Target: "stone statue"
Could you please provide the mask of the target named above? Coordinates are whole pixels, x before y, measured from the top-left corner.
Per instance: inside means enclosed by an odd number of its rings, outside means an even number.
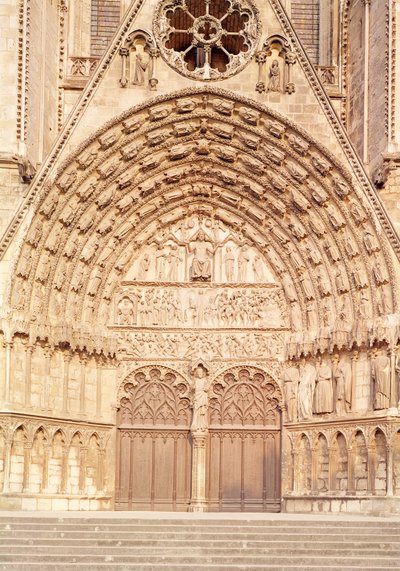
[[[143,56],[141,53],[137,53],[135,57],[135,63],[134,74],[132,82],[133,85],[144,85],[145,81],[145,74],[147,67],[147,63],[144,61]]]
[[[317,414],[333,413],[333,395],[332,372],[331,365],[322,363],[318,371],[316,382],[314,397],[314,412]]]
[[[351,364],[340,360],[334,372],[335,388],[335,412],[340,415],[342,415],[351,411],[351,401],[352,377]]]
[[[239,253],[238,260],[238,282],[241,283],[246,282],[247,274],[247,266],[250,259],[247,246],[243,246],[240,251]]]
[[[227,282],[233,282],[234,280],[234,271],[235,257],[231,247],[227,245],[226,250],[226,252],[224,258],[225,273]]]
[[[260,256],[256,255],[253,261],[252,267],[254,275],[254,280],[259,283],[264,281],[265,277],[264,275],[262,259],[261,260]]]
[[[178,273],[179,263],[183,261],[179,255],[178,246],[174,243],[171,247],[166,259],[169,265],[168,278],[169,280],[174,282],[178,280]]]
[[[144,253],[144,254],[140,262],[139,269],[139,280],[145,280],[147,277],[148,272],[150,265],[150,258],[148,253]]]
[[[188,249],[189,253],[193,253],[194,255],[190,269],[190,279],[193,281],[210,281],[212,273],[212,261],[215,250],[213,244],[202,229],[200,229],[192,240],[188,243]]]
[[[284,391],[287,410],[287,417],[289,422],[293,422],[297,420],[297,412],[296,408],[297,402],[297,397],[299,377],[299,371],[297,367],[290,367],[285,371],[284,376]]]
[[[391,369],[389,357],[385,354],[379,354],[372,362],[372,380],[374,384],[374,410],[381,410],[389,407],[390,397],[390,385]]]
[[[203,365],[199,364],[193,371],[194,383],[193,417],[190,430],[194,431],[200,431],[208,429],[208,390],[207,371]]]
[[[298,412],[299,420],[306,420],[312,418],[312,406],[316,377],[316,368],[307,362],[300,370],[300,374],[298,392]]]
[[[269,74],[269,79],[267,89],[268,91],[277,92],[281,91],[281,73],[278,59],[274,59],[270,67]]]

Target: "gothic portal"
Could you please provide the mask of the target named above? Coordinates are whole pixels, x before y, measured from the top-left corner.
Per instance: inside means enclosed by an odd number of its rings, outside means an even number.
[[[1,388],[4,405],[0,412],[0,504],[1,508],[208,511],[318,511],[395,512],[400,510],[399,331],[400,242],[390,219],[366,173],[329,98],[280,1],[232,0],[134,0],[102,59],[72,57],[58,106],[71,112],[10,220],[0,245],[3,306],[1,317]],[[76,6],[70,14],[71,22],[77,21]]]

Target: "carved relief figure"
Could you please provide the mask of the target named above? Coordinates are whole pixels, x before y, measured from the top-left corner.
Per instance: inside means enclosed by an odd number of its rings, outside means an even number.
[[[224,260],[225,272],[227,282],[233,282],[234,280],[234,273],[235,257],[231,247],[227,246],[226,248],[226,252],[224,256]]]
[[[150,266],[150,258],[148,253],[144,253],[144,254],[140,262],[138,277],[142,281],[146,280]]]
[[[300,370],[300,374],[298,394],[298,408],[299,420],[306,420],[312,418],[312,408],[313,396],[316,378],[316,370],[314,366],[308,363],[303,365]]]
[[[319,414],[329,413],[333,412],[333,394],[332,373],[332,369],[330,365],[326,363],[322,363],[318,370],[314,396],[314,413]]]
[[[129,298],[124,297],[118,305],[118,320],[120,325],[132,325],[134,322],[134,313],[133,304]]]
[[[351,385],[352,379],[351,364],[343,361],[339,361],[334,372],[335,388],[335,413],[342,415],[351,411]]]
[[[294,367],[290,367],[285,371],[284,376],[284,388],[285,398],[287,409],[287,416],[289,422],[293,422],[297,420],[297,412],[296,408],[297,402],[297,397],[299,377],[299,372],[298,368]]]
[[[135,58],[135,62],[134,73],[132,83],[135,85],[145,85],[145,74],[148,64],[144,59],[142,53],[136,53]]]
[[[250,259],[248,252],[248,248],[244,245],[239,252],[238,261],[238,283],[242,283],[246,281],[247,273],[247,266]]]
[[[191,426],[191,431],[200,431],[208,429],[208,388],[207,371],[203,365],[200,364],[193,370],[194,385],[193,416]]]
[[[207,237],[204,231],[200,229],[195,237],[189,242],[188,249],[189,253],[193,253],[194,255],[190,269],[190,276],[192,281],[211,281],[212,265],[212,261],[215,250],[211,241]]]
[[[170,249],[170,251],[167,256],[167,261],[169,265],[168,278],[171,281],[178,281],[178,273],[179,263],[183,261],[179,254],[177,245],[173,244]]]
[[[281,91],[281,73],[278,59],[274,59],[270,67],[269,72],[269,79],[267,89],[268,91],[277,92]]]
[[[372,360],[372,368],[371,370],[374,387],[374,410],[381,410],[389,407],[390,397],[390,379],[391,373],[390,360],[387,355],[382,353]]]

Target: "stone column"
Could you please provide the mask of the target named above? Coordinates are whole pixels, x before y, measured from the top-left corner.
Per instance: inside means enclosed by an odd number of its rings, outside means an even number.
[[[391,348],[390,353],[390,363],[391,367],[390,386],[390,402],[389,404],[390,408],[389,413],[397,415],[398,413],[397,405],[398,403],[398,390],[397,383],[396,360],[396,350]]]
[[[51,350],[50,346],[46,346],[44,350],[45,360],[45,374],[43,382],[43,408],[44,408],[50,411],[51,409],[50,397],[51,383]]]
[[[31,457],[32,447],[32,442],[24,442],[24,462],[23,473],[22,492],[24,493],[29,492],[29,477]]]
[[[80,448],[79,461],[80,459],[79,480],[79,492],[80,494],[84,494],[86,489],[86,471],[87,451],[87,447],[83,446]]]
[[[328,480],[329,492],[333,492],[336,488],[335,486],[336,480],[337,466],[338,454],[338,450],[331,446],[328,449],[328,472],[329,476]]]
[[[25,407],[31,407],[31,382],[32,360],[32,355],[34,351],[34,347],[31,345],[27,345],[26,349],[25,358]]]
[[[190,512],[203,512],[207,510],[206,499],[206,492],[205,488],[206,484],[206,447],[208,435],[208,430],[203,430],[199,431],[192,431],[192,438],[193,447],[192,458],[192,494],[190,506]]]
[[[351,385],[351,410],[353,413],[356,409],[356,405],[357,401],[356,397],[357,375],[357,367],[358,357],[359,355],[358,351],[353,351],[352,355],[351,356],[351,372],[352,376]]]
[[[298,464],[299,452],[293,449],[292,454],[292,490],[295,494],[299,491],[299,487],[298,476],[300,473],[298,469]]]
[[[355,451],[352,446],[348,448],[348,486],[347,484],[348,495],[354,495],[355,491]]]
[[[389,444],[386,449],[386,496],[394,496],[393,473],[393,452],[392,448]]]
[[[67,492],[68,476],[68,459],[69,453],[68,455],[69,450],[67,445],[63,442],[62,456],[61,479],[60,488],[60,492],[65,494]]]
[[[86,355],[80,355],[80,384],[79,407],[79,411],[80,415],[85,416],[86,412],[86,404],[85,400],[86,394],[86,371],[88,360]]]
[[[312,458],[311,463],[311,490],[314,494],[318,492],[318,456],[317,451],[318,453],[318,449],[315,445],[311,450],[311,454]]]
[[[66,414],[68,413],[68,399],[69,377],[69,370],[71,358],[71,354],[67,353],[65,354],[64,355],[64,362],[63,389],[63,397],[62,412]]]
[[[4,446],[5,453],[4,460],[4,473],[3,492],[6,493],[10,491],[10,483],[11,461],[11,457],[13,440],[12,436],[5,439]]]
[[[375,481],[376,459],[376,450],[374,445],[369,445],[367,448],[367,493],[372,494],[375,492]]]
[[[104,467],[105,455],[106,451],[104,448],[100,448],[98,452],[98,460],[97,481],[97,492],[99,493],[103,492],[104,486]]]
[[[42,482],[40,492],[44,493],[47,492],[48,488],[49,474],[49,458],[51,445],[47,443],[44,446],[43,468],[42,477]]]
[[[12,349],[13,345],[12,341],[4,341],[5,355],[5,380],[4,397],[5,403],[10,403],[11,391],[12,366]]]
[[[102,415],[102,369],[100,364],[95,359],[96,367],[96,417],[101,419]]]

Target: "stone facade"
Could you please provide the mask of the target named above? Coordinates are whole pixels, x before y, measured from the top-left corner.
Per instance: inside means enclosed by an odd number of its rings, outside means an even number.
[[[318,2],[167,0],[123,2],[47,2],[43,11],[33,0],[0,5],[0,47],[6,56],[4,111],[0,117],[0,161],[2,209],[0,281],[2,308],[0,319],[0,506],[4,508],[86,510],[121,509],[400,512],[399,329],[400,242],[397,233],[397,152],[396,61],[398,2],[386,2],[383,12],[375,1],[332,2],[332,10]]]

